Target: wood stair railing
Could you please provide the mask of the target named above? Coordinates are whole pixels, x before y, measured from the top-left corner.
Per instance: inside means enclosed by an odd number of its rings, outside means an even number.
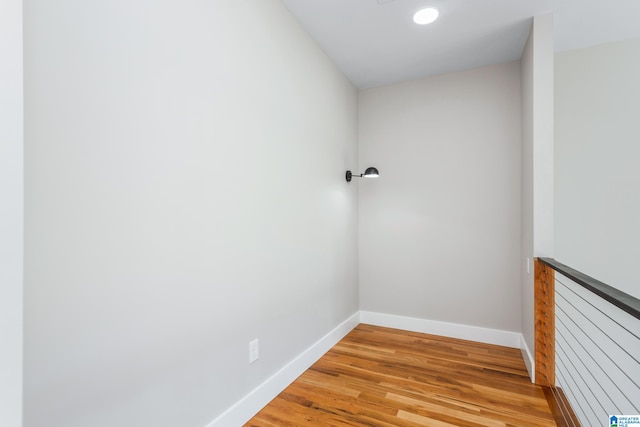
[[[580,427],[581,425],[563,391],[556,386],[555,375],[555,271],[550,267],[536,259],[534,265],[534,303],[535,325],[535,383],[543,387],[549,405],[559,427]]]

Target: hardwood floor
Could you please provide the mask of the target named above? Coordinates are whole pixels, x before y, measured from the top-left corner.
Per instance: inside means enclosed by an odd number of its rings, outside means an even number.
[[[314,425],[319,426],[405,427],[486,426],[524,426],[539,427],[556,425],[541,387],[531,384],[519,350],[436,336],[384,328],[361,324],[357,327],[244,426],[273,427]]]

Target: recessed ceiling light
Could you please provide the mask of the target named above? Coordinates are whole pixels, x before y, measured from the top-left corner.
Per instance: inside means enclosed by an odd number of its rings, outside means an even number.
[[[415,13],[413,19],[416,24],[423,25],[429,24],[434,22],[439,16],[439,12],[437,8],[433,7],[429,7],[422,9]]]

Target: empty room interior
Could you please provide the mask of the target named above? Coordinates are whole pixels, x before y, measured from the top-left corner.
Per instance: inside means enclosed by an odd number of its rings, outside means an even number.
[[[237,427],[245,424],[291,383],[336,346],[360,354],[349,341],[376,331],[407,351],[420,351],[389,333],[400,330],[428,340],[435,336],[515,350],[526,381],[536,380],[534,286],[536,258],[554,259],[618,289],[632,308],[640,294],[637,268],[640,200],[640,131],[637,125],[640,96],[640,3],[634,1],[510,0],[108,0],[3,0],[0,10],[0,334],[0,424],[4,427]],[[395,396],[403,404],[406,426],[457,424],[428,413],[418,400]],[[429,24],[414,22],[414,13],[432,6],[438,18]],[[327,425],[395,425],[354,421]],[[366,345],[383,353],[384,338]]]

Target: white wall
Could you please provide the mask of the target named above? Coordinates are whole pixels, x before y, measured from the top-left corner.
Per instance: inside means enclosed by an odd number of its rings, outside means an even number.
[[[380,179],[356,182],[360,187],[359,238],[360,244],[360,294],[361,310],[520,332],[520,168],[521,108],[519,63],[515,62],[361,91],[360,95],[359,156],[361,170],[371,165],[379,167]]]
[[[550,14],[534,18],[533,29],[534,42],[533,47],[533,163],[534,202],[533,206],[534,216],[534,257],[554,257],[554,207],[553,203],[554,155],[554,60],[553,15]]]
[[[556,79],[555,98],[555,158],[555,186],[556,256],[558,260],[640,299],[640,274],[638,270],[640,231],[638,220],[640,213],[640,169],[637,164],[640,159],[640,128],[638,124],[638,103],[640,99],[640,38],[588,48],[558,53],[555,64]]]
[[[522,332],[529,354],[523,352],[523,356],[531,377],[534,377],[534,363],[533,356],[535,340],[534,329],[534,255],[533,232],[534,225],[533,202],[533,57],[534,29],[533,24],[521,58],[522,124],[522,155],[521,202],[521,314]]]
[[[0,424],[4,427],[20,427],[22,415],[22,307],[23,285],[23,90],[22,41],[22,0],[8,0],[0,3]]]
[[[357,187],[344,182],[344,171],[357,163],[357,92],[277,0],[106,1],[102,2],[32,0],[25,7],[25,427],[204,426],[358,309],[357,266]],[[260,339],[260,360],[249,365],[248,342]]]
[[[533,257],[553,257],[554,246],[553,223],[553,58],[553,15],[545,15],[533,18],[532,27],[521,59],[522,89],[522,184],[521,192],[522,202],[521,291],[521,315],[522,331],[529,354],[524,358],[533,378],[534,326],[534,280]]]

